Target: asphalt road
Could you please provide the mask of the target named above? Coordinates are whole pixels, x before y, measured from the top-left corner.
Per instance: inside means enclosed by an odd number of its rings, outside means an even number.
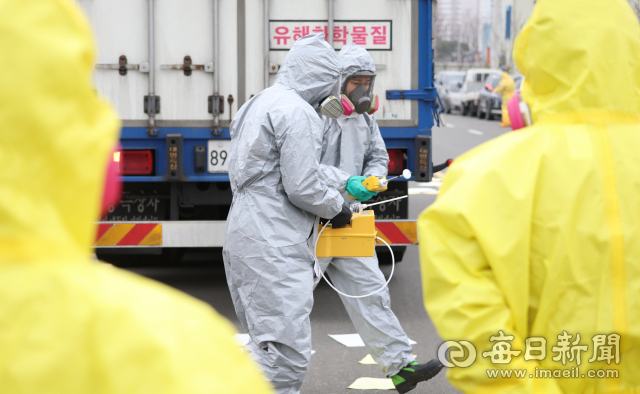
[[[311,318],[314,354],[301,391],[304,394],[356,393],[346,388],[359,377],[384,377],[377,365],[362,365],[357,362],[368,354],[367,348],[348,348],[329,338],[327,334],[348,334],[356,332],[338,296],[326,283],[322,282],[315,291],[315,302]],[[434,357],[441,341],[423,306],[418,251],[418,246],[409,246],[402,262],[398,265],[390,284],[392,307],[408,336],[417,342],[413,350],[419,362],[425,362]],[[238,330],[243,331],[236,317],[226,283],[224,269],[220,263],[207,268],[159,268],[135,269],[134,271],[182,290],[210,304],[235,324]],[[446,116],[445,121],[449,126],[434,129],[433,136],[434,163],[440,163],[449,158],[455,158],[466,151],[509,130],[498,126],[499,122],[483,120],[453,114]],[[413,182],[410,184],[409,217],[414,219],[435,200],[436,196],[424,186]],[[447,381],[444,371],[431,381],[419,384],[411,393],[458,393]],[[383,265],[382,269],[387,278],[392,267]],[[363,393],[383,393],[387,391],[370,390]]]

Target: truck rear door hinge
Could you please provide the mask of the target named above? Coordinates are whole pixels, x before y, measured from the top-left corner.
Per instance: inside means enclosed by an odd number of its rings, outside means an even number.
[[[128,70],[137,70],[143,73],[149,73],[150,67],[148,62],[143,62],[139,64],[129,64],[126,56],[122,54],[119,58],[118,64],[96,64],[95,67],[96,69],[107,70],[118,70],[120,75],[124,76],[127,75]]]
[[[213,73],[214,71],[214,66],[213,62],[208,62],[204,64],[197,65],[192,63],[191,57],[187,55],[183,60],[183,64],[167,65],[161,65],[160,68],[162,70],[182,70],[185,76],[191,76],[193,70],[202,70],[206,72]]]
[[[148,96],[144,96],[144,112],[147,114],[154,115],[160,113],[160,96],[152,95],[146,95]]]
[[[208,96],[208,112],[214,115],[218,115],[223,113],[224,111],[224,99],[223,95],[215,94],[213,95]]]

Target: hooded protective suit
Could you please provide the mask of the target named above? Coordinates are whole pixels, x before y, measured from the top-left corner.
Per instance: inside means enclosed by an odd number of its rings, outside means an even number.
[[[322,137],[322,122],[315,109],[339,81],[341,67],[337,57],[321,33],[300,38],[290,50],[277,75],[274,85],[264,90],[243,105],[232,121],[229,172],[234,198],[228,218],[223,257],[229,286],[238,318],[253,338],[248,347],[262,366],[279,393],[298,393],[307,369],[311,354],[311,331],[309,317],[313,303],[314,270],[312,250],[308,244],[316,217],[332,218],[339,213],[344,200],[337,190],[329,188],[321,179],[327,179],[319,165]]]
[[[119,123],[111,107],[99,99],[90,81],[94,63],[94,45],[88,23],[73,3],[67,0],[0,1],[0,161],[0,263],[0,390],[3,394],[60,393],[268,393],[272,391],[254,363],[240,353],[231,338],[234,332],[231,325],[207,305],[171,288],[130,273],[92,262],[90,246],[94,241],[107,165],[118,137]]]
[[[477,349],[477,360],[468,368],[450,368],[447,375],[452,384],[464,392],[521,393],[630,393],[640,391],[640,307],[637,296],[640,292],[640,183],[640,159],[636,147],[640,145],[640,26],[625,0],[539,0],[515,43],[514,58],[525,79],[521,94],[532,110],[534,126],[498,138],[471,151],[456,160],[445,177],[438,200],[419,217],[420,248],[426,308],[443,340],[469,340]],[[509,364],[495,364],[481,353],[491,351],[500,330],[513,339],[502,342],[523,353],[514,355]],[[537,378],[543,370],[569,369],[578,365],[576,359],[561,359],[562,345],[568,343],[580,357],[579,378]],[[545,337],[545,357],[541,360],[526,360],[526,338]],[[504,368],[524,370],[535,378],[488,378],[488,370],[498,371]],[[620,358],[607,361],[601,361],[608,351]],[[601,369],[611,377],[592,376]],[[586,351],[575,350],[574,346],[586,346]],[[616,346],[616,334],[622,336]]]
[[[502,113],[502,125],[507,126],[511,125],[507,108],[507,103],[511,98],[515,90],[515,84],[514,80],[510,77],[508,73],[504,72],[501,75],[502,79],[494,91],[496,93],[500,93],[501,95],[502,103],[501,107]]]
[[[358,115],[354,112],[355,116],[344,117],[337,119],[325,118],[321,163],[335,169],[335,179],[339,179],[345,183],[348,177],[340,176],[341,172],[356,175],[383,177],[387,175],[389,157],[385,145],[373,116],[366,114]],[[370,349],[371,354],[381,367],[384,373],[390,376],[396,374],[401,368],[414,360],[408,338],[390,307],[389,289],[385,289],[372,296],[357,299],[340,296],[353,323],[365,343]],[[357,295],[368,294],[382,287],[386,281],[379,267],[378,260],[376,256],[368,258],[351,258],[339,257],[319,259],[321,269],[327,272],[331,280],[338,289],[346,294]],[[373,60],[366,50],[356,44],[349,44],[340,50],[339,57],[343,67],[343,84],[350,75],[362,70],[376,72]],[[341,190],[346,199],[350,199],[344,189],[345,185],[341,183]]]

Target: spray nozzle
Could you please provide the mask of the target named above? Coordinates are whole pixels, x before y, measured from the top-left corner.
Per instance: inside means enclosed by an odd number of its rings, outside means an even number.
[[[406,179],[410,179],[412,174],[410,170],[408,169],[404,169],[401,175],[386,179],[380,179],[379,184],[383,187],[387,187],[389,182],[398,178],[402,177]]]

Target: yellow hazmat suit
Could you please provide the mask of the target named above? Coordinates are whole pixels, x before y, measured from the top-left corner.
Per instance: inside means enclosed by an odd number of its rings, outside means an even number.
[[[419,217],[420,250],[426,308],[442,339],[471,342],[477,351],[477,359],[469,368],[451,367],[446,375],[452,384],[466,393],[640,393],[640,185],[640,26],[625,0],[539,0],[515,43],[514,56],[518,67],[526,77],[522,93],[533,114],[534,125],[517,133],[509,133],[476,148],[457,159],[447,173],[438,200]],[[464,365],[463,345],[450,344],[458,365]]]
[[[511,98],[515,90],[515,83],[513,79],[504,71],[501,75],[502,79],[494,91],[496,93],[501,93],[502,105],[501,104],[502,118],[502,123],[499,125],[502,127],[510,126],[511,124],[507,108],[507,103]]]
[[[255,366],[231,341],[234,331],[229,323],[205,304],[165,286],[117,269],[99,266],[90,260],[90,246],[94,238],[107,162],[117,139],[119,123],[111,107],[98,98],[90,81],[94,58],[94,45],[89,27],[83,16],[69,0],[0,0],[0,185],[0,390],[3,394],[56,393],[105,393],[271,393]]]

